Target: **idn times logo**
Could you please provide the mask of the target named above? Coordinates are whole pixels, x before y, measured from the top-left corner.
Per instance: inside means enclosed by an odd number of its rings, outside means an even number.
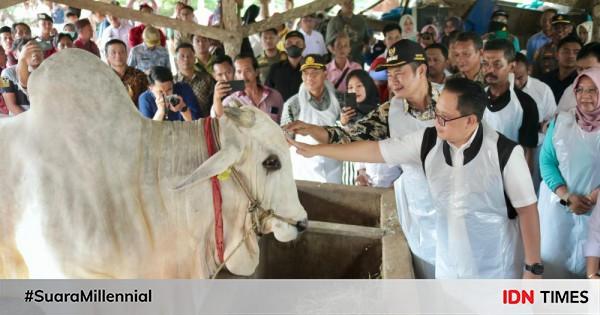
[[[537,299],[538,304],[540,302],[546,304],[584,304],[588,303],[589,299],[588,297],[589,293],[587,290],[541,290],[536,292],[535,290],[523,290],[509,289],[502,291],[502,303],[511,305],[518,304],[535,304]]]

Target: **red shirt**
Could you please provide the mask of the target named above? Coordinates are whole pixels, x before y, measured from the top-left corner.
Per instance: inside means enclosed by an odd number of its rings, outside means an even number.
[[[141,24],[139,25],[134,27],[129,30],[129,34],[128,41],[129,47],[134,47],[140,44],[142,44],[143,41],[142,34],[145,28],[145,24]],[[166,38],[161,29],[160,31],[159,29],[160,35],[161,46],[166,47]]]
[[[57,52],[55,48],[54,47],[48,50],[44,51],[44,59],[46,59],[50,57],[52,55]]]
[[[7,58],[7,67],[15,65],[19,62],[18,61],[16,57],[16,52],[12,51],[8,51],[10,52],[6,52]]]
[[[85,43],[79,38],[74,41],[74,47],[78,48],[83,49],[92,53],[99,57],[100,57],[100,53],[98,48],[96,44],[92,41],[91,40],[86,43]]]

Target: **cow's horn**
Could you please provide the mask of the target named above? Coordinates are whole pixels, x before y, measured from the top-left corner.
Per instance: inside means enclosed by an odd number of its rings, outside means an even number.
[[[255,126],[256,117],[255,113],[251,109],[232,106],[228,106],[224,108],[224,113],[226,117],[232,120],[235,124],[245,128],[249,128]]]

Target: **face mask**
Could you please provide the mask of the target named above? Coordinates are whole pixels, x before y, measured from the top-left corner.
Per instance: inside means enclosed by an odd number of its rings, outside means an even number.
[[[286,51],[289,57],[296,58],[300,57],[302,55],[302,51],[303,49],[299,47],[294,45],[286,48]]]

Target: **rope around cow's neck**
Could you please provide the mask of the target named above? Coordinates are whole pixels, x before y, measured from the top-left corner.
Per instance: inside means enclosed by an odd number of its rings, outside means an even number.
[[[297,226],[297,222],[289,218],[283,217],[274,213],[273,209],[264,209],[261,205],[260,201],[254,198],[249,188],[239,172],[234,166],[231,166],[231,174],[235,183],[240,187],[246,196],[249,202],[246,215],[250,214],[252,223],[250,227],[246,231],[243,238],[238,243],[226,258],[218,266],[216,271],[210,279],[215,279],[227,262],[243,244],[249,236],[251,231],[254,231],[257,236],[262,235],[263,225],[266,220],[270,218],[274,218],[293,226]],[[211,126],[211,133],[215,143],[216,149],[220,151],[220,144],[218,120],[215,119]]]

